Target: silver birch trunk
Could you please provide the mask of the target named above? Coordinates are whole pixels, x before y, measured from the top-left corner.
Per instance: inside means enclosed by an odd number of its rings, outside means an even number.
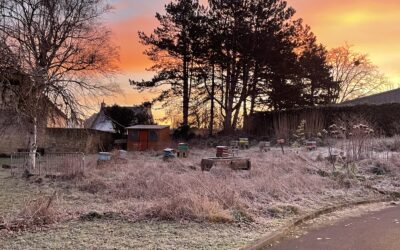
[[[36,169],[36,162],[37,144],[37,119],[36,116],[33,120],[33,136],[30,147],[30,154],[29,152],[30,160],[30,165],[32,170]]]

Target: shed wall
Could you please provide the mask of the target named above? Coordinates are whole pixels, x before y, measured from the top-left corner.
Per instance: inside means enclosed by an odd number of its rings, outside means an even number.
[[[159,150],[164,149],[164,148],[169,146],[170,142],[170,131],[169,127],[168,128],[158,130],[150,129],[147,130],[143,129],[134,130],[132,129],[128,130],[128,151],[154,150]],[[135,133],[142,134],[146,133],[147,131],[147,142],[142,140],[144,139],[140,136],[134,136],[133,134]],[[151,131],[154,131],[157,135],[157,139],[158,140],[154,141],[150,139],[151,135]],[[136,137],[136,141],[132,138]],[[146,145],[145,147],[142,145]]]

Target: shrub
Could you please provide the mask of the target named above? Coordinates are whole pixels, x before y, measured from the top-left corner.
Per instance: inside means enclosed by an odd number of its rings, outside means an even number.
[[[296,130],[293,135],[294,139],[294,141],[292,144],[292,146],[297,147],[302,146],[305,144],[306,140],[306,134],[305,130],[306,122],[305,120],[302,120]]]
[[[170,199],[165,199],[161,202],[159,202],[147,209],[144,213],[144,218],[155,218],[163,220],[178,220],[182,219],[202,221],[206,220],[212,222],[230,222],[234,220],[228,211],[224,210],[220,204],[205,197],[193,194],[189,195],[179,195]]]
[[[253,222],[254,220],[253,218],[245,209],[241,208],[237,208],[232,211],[232,213],[233,217],[236,222],[247,223]]]
[[[267,209],[268,215],[274,218],[284,218],[288,216],[298,215],[300,213],[300,209],[296,206],[288,205],[277,205],[279,206],[274,206]]]
[[[400,151],[400,136],[398,135],[395,136],[391,138],[380,138],[375,140],[373,146],[375,151],[379,152],[383,152],[388,151],[396,152]]]
[[[85,180],[83,184],[80,185],[80,190],[88,192],[92,194],[95,194],[103,190],[106,190],[107,188],[107,187],[106,183],[102,180],[98,178],[96,178],[89,180]]]
[[[59,214],[57,206],[55,203],[57,198],[55,191],[51,196],[42,195],[34,199],[29,200],[24,207],[17,216],[13,218],[5,223],[8,230],[14,231],[18,231],[25,230],[33,228],[41,227],[55,223],[59,219]]]
[[[188,125],[183,125],[173,131],[173,136],[176,140],[178,139],[189,140],[195,137],[195,134],[190,131],[190,126]]]
[[[378,175],[385,175],[390,173],[391,172],[390,167],[387,163],[379,162],[375,162],[375,165],[370,168],[370,172],[373,174]]]

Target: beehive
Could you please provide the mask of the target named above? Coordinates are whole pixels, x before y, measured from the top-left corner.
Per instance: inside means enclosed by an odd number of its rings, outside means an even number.
[[[189,149],[189,145],[186,143],[179,143],[178,145],[177,156],[181,158],[183,157],[184,158],[188,157]]]
[[[220,157],[229,157],[229,148],[225,146],[217,146],[216,150],[217,148],[216,157],[222,158]]]

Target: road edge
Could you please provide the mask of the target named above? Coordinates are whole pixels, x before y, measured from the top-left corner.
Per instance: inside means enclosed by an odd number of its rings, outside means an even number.
[[[268,234],[257,240],[245,247],[240,250],[262,250],[269,246],[273,243],[283,238],[291,231],[296,227],[305,223],[306,222],[321,216],[324,215],[347,208],[351,207],[364,205],[376,203],[387,202],[395,201],[400,199],[400,193],[395,192],[391,193],[386,193],[386,197],[378,199],[369,199],[353,202],[347,203],[343,203],[323,208],[302,216],[291,221],[276,231]]]

